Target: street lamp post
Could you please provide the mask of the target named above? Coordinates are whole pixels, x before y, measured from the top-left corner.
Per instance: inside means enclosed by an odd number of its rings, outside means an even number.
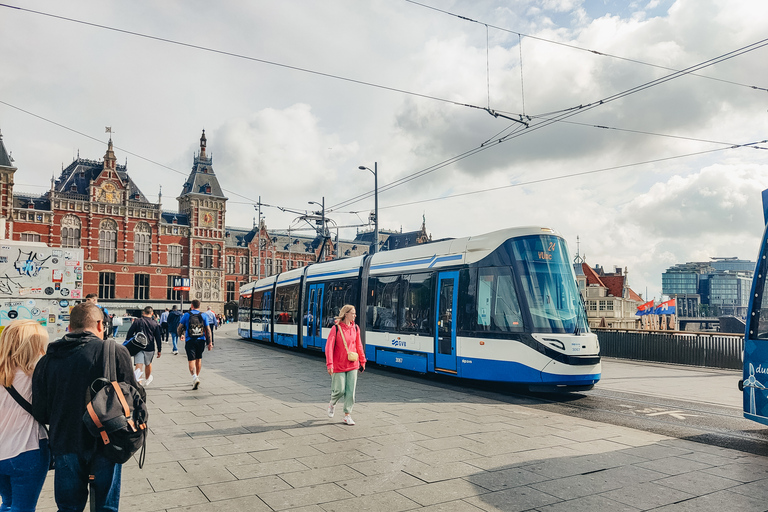
[[[367,167],[363,166],[359,166],[359,170],[368,170],[373,173],[374,177],[375,187],[375,198],[374,221],[375,221],[374,228],[374,239],[371,254],[378,252],[379,232],[378,200],[377,170],[377,162],[375,162],[373,171]]]
[[[323,261],[322,259],[326,243],[325,214],[324,199],[324,195],[321,202],[323,203],[319,203],[314,201],[309,201],[308,204],[315,204],[321,206],[322,210],[321,211],[322,218],[321,216],[322,244],[320,253],[317,261]]]

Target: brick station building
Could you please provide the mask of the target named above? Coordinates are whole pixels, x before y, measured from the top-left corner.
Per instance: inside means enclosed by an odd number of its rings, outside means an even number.
[[[177,211],[163,210],[160,193],[157,202],[149,201],[128,174],[127,165],[118,165],[111,138],[102,160],[89,160],[78,157],[51,182],[50,191],[40,195],[14,193],[13,186],[16,169],[0,135],[0,237],[14,240],[42,242],[51,247],[82,248],[84,252],[83,298],[87,293],[98,293],[100,302],[117,314],[127,311],[135,313],[148,304],[159,310],[196,298],[217,312],[235,317],[239,287],[252,280],[316,262],[321,253],[324,260],[366,254],[373,239],[371,232],[360,233],[354,241],[342,241],[329,236],[304,236],[270,232],[263,221],[249,229],[226,227],[226,201],[206,149],[207,140],[203,131],[200,141],[200,151],[193,159],[192,169],[177,198]],[[420,230],[406,233],[382,230],[378,244],[385,250],[431,241],[423,222]],[[190,292],[173,291],[174,278],[190,278]]]

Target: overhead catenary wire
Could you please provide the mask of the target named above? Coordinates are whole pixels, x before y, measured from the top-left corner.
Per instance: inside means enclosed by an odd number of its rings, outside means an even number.
[[[768,143],[768,139],[762,141],[735,145],[725,148],[719,148],[684,154],[644,161],[579,172],[532,180],[500,186],[427,199],[408,202],[379,207],[379,210],[394,208],[467,196],[542,183],[561,180],[576,177],[639,166],[695,156],[732,149],[751,147],[755,149],[768,150],[768,147],[761,147],[756,145]]]
[[[478,109],[488,110],[490,114],[495,114],[488,108],[484,109],[478,106],[457,102],[436,97],[388,87],[338,76],[283,64],[264,60],[237,54],[200,46],[148,35],[82,21],[23,8],[6,4],[0,4],[0,6],[25,11],[32,13],[51,17],[63,20],[115,31],[141,37],[144,37],[174,44],[176,44],[236,57],[247,59],[297,70],[349,81],[364,85],[368,85],[403,93],[410,94],[436,100],[443,101],[457,105],[466,106]],[[593,108],[601,103],[595,104],[581,105],[568,109],[571,113],[584,111],[584,109]],[[491,145],[486,145],[469,151],[466,156],[455,157],[449,160],[456,161],[476,153],[477,151],[487,149]],[[521,132],[516,130],[498,141],[501,142],[514,138],[529,131]],[[118,148],[128,153],[157,164],[183,175],[187,175],[186,174],[135,154],[121,148]],[[546,119],[534,128],[540,128],[562,119]],[[227,192],[246,199],[251,199],[236,192],[228,191]],[[435,169],[428,171],[430,172],[446,165],[436,164]],[[486,24],[488,26],[502,30],[501,28]],[[524,34],[510,31],[519,35],[519,37]],[[417,177],[413,177],[403,182],[404,183]],[[504,111],[497,111],[497,113],[504,113]],[[388,190],[388,188],[383,188],[379,190]],[[618,96],[609,100],[618,99]],[[526,35],[526,37],[536,37]],[[688,70],[688,74],[693,73]],[[417,4],[419,2],[410,2]],[[592,53],[601,53],[596,51]]]
[[[60,20],[138,37],[217,54],[283,68],[356,84],[441,102],[469,108],[487,111],[488,108],[472,104],[384,85],[302,67],[287,64],[270,60],[185,42],[105,25],[34,10],[4,3],[0,3],[0,7],[8,8]]]
[[[453,163],[495,146],[523,135],[527,135],[537,130],[595,108],[628,96],[662,84],[689,74],[695,71],[717,64],[763,47],[768,46],[768,39],[764,39],[707,60],[684,69],[644,83],[595,101],[568,109],[553,117],[535,116],[528,115],[529,118],[541,118],[540,122],[531,125],[523,131],[515,131],[490,143],[486,141],[481,146],[474,148],[440,163],[421,170],[394,181],[379,188],[379,193],[386,191],[433,172],[445,166],[446,162]],[[369,191],[329,207],[330,212],[336,208],[348,206],[371,196],[373,192]]]
[[[540,41],[602,56],[622,60],[628,62],[670,71],[678,71],[674,68],[669,67],[629,58],[592,49],[586,48],[563,42],[532,35],[509,29],[477,20],[413,0],[403,0],[409,3],[454,17],[468,22],[480,24],[497,30]],[[756,86],[704,75],[692,74],[697,77],[712,80],[761,91],[768,91],[768,88]]]

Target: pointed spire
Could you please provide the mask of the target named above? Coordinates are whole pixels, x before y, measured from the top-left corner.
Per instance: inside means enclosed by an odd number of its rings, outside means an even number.
[[[200,139],[200,158],[201,160],[207,158],[206,155],[206,148],[207,140],[205,136],[205,130],[203,129],[201,138]]]
[[[110,136],[108,143],[108,148],[105,154],[104,159],[104,169],[108,169],[115,170],[116,166],[116,159],[113,148],[113,142]]]

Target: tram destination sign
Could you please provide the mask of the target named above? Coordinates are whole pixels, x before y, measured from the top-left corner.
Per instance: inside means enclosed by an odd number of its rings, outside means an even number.
[[[179,278],[174,278],[173,285],[173,291],[190,291],[190,278]]]

